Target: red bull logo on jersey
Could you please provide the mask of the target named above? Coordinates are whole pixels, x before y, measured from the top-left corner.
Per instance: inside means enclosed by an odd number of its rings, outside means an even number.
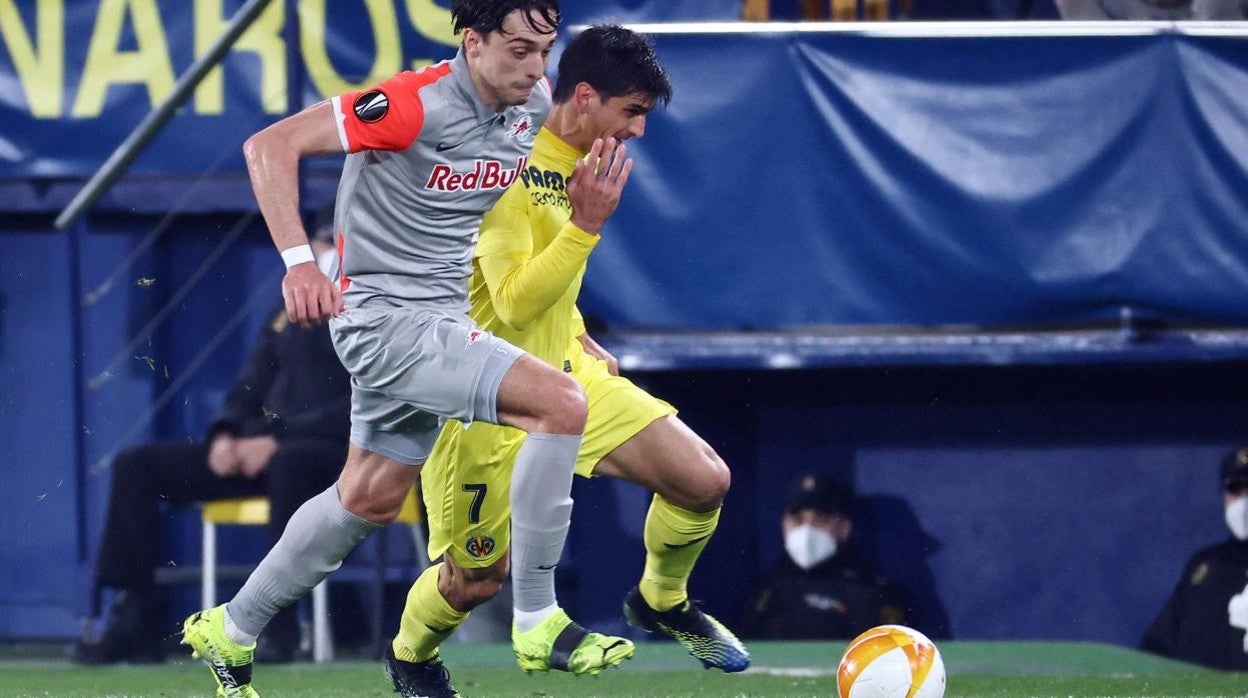
[[[474,558],[483,558],[489,556],[495,548],[495,542],[492,537],[479,535],[468,539],[465,547],[468,554]]]
[[[472,170],[468,172],[456,172],[450,165],[444,164],[435,165],[424,188],[441,191],[463,191],[501,189],[506,189],[526,167],[529,156],[520,156],[513,168],[503,169],[503,163],[492,160],[476,160]]]
[[[530,132],[531,124],[528,116],[526,114],[512,124],[508,130],[508,134],[511,138],[519,141],[527,136],[531,136]]]

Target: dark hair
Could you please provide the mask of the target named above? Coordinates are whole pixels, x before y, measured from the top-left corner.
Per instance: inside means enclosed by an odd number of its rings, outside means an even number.
[[[810,473],[801,476],[792,483],[785,505],[786,514],[793,514],[804,509],[813,509],[831,515],[849,516],[853,497],[852,489],[827,475],[818,473]]]
[[[459,34],[463,29],[470,28],[483,35],[500,30],[504,20],[513,10],[520,10],[525,22],[530,28],[539,33],[547,33],[546,28],[538,25],[530,13],[536,11],[546,25],[551,28],[557,28],[561,17],[557,0],[453,0],[451,11],[454,33]]]
[[[1237,487],[1248,483],[1248,447],[1240,447],[1226,454],[1222,460],[1220,474],[1222,484],[1224,488]]]
[[[567,46],[560,57],[557,82],[553,95],[554,102],[563,103],[570,99],[576,85],[584,81],[607,98],[642,92],[665,104],[671,100],[672,90],[666,71],[659,62],[652,45],[644,36],[618,25],[599,24],[582,31]]]

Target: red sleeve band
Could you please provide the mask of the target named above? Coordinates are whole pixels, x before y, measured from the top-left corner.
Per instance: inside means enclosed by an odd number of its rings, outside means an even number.
[[[419,136],[424,124],[424,107],[419,90],[450,73],[450,62],[424,68],[417,72],[407,71],[399,73],[374,87],[363,90],[344,93],[338,99],[349,153],[370,150],[402,151],[411,146]]]

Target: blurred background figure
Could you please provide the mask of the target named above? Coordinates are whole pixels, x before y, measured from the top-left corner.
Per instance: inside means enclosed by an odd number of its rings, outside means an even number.
[[[759,22],[771,20],[786,21],[886,21],[890,20],[907,21],[952,20],[956,21],[1027,20],[1051,20],[1060,18],[1054,0],[742,0],[741,17],[744,21]],[[1097,0],[1072,0],[1094,4]],[[1226,2],[1229,0],[1205,0],[1205,2]],[[1145,0],[1118,0],[1124,2]]]
[[[776,0],[773,7],[773,0],[743,0],[742,17],[745,21],[766,21],[773,18],[798,18],[806,20],[818,20],[853,21],[858,19],[875,20],[890,20],[890,0]],[[896,12],[899,17],[908,16],[913,0],[896,0]]]
[[[162,639],[173,634],[173,626],[165,627],[161,599],[155,592],[154,572],[166,513],[162,503],[178,508],[205,501],[266,495],[270,500],[269,544],[278,539],[291,515],[305,500],[333,484],[346,453],[349,426],[350,378],[336,356],[325,325],[306,330],[289,323],[280,299],[202,442],[181,441],[147,444],[124,450],[113,458],[107,518],[97,559],[96,590],[110,589],[102,633],[87,632],[71,646],[71,658],[82,664],[163,661],[165,652]],[[294,606],[274,620],[257,656],[260,661],[285,662],[294,659],[301,638]],[[320,269],[330,276],[338,263],[332,244],[332,215],[320,214],[313,246]]]
[[[1149,652],[1214,668],[1248,671],[1248,643],[1245,639],[1245,616],[1248,612],[1243,595],[1248,584],[1248,446],[1227,453],[1222,462],[1221,471],[1225,520],[1232,536],[1226,541],[1197,551],[1187,563],[1177,586],[1157,618],[1145,633],[1140,647]],[[1234,605],[1230,603],[1238,594],[1240,601]]]
[[[1248,1],[1244,0],[1056,0],[1061,17],[1067,20],[1163,20],[1167,21],[1190,20],[1241,20],[1248,17]]]
[[[796,479],[789,494],[781,524],[786,554],[764,580],[744,615],[742,634],[749,638],[798,640],[817,639],[850,639],[868,628],[885,623],[901,623],[905,620],[900,592],[872,569],[853,542],[852,493],[847,487],[824,475],[808,474]]]

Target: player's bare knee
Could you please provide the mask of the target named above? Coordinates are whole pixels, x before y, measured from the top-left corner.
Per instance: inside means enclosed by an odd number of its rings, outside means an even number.
[[[688,494],[690,500],[688,508],[692,511],[708,512],[720,507],[731,484],[731,475],[727,466],[711,448],[707,447],[703,454],[696,483]]]
[[[584,431],[587,418],[587,401],[584,391],[572,378],[561,375],[558,384],[548,389],[549,397],[544,406],[543,414],[540,419],[539,430],[546,433],[559,434],[580,434]]]

